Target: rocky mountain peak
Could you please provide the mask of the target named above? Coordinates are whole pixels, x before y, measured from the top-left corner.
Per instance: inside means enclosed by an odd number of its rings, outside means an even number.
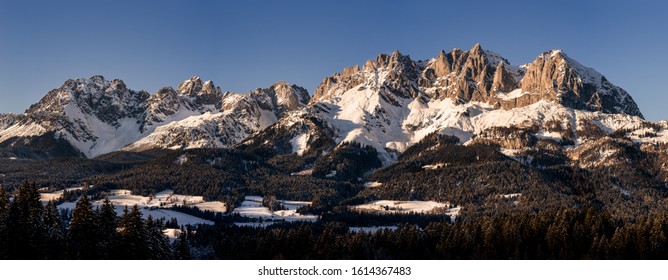
[[[203,82],[199,76],[193,76],[193,77],[183,82],[178,86],[177,91],[180,95],[193,98],[187,102],[193,103],[192,106],[198,109],[203,109],[205,105],[212,105],[217,109],[221,108],[222,90],[213,83],[213,81],[208,80]]]
[[[218,94],[222,93],[220,87],[216,87],[212,81],[209,80],[205,82],[202,87],[201,94],[207,94],[209,95],[214,94]]]
[[[262,109],[275,112],[278,117],[282,116],[286,112],[299,109],[309,103],[310,96],[307,90],[301,87],[281,81],[280,81],[267,88],[258,88],[250,92],[249,96],[255,100]]]
[[[21,115],[14,114],[10,113],[0,113],[0,130],[3,130],[13,125],[18,122],[21,118]]]
[[[144,104],[150,95],[144,91],[135,91],[129,90],[123,81],[119,79],[115,79],[111,81],[105,80],[103,76],[97,75],[87,79],[82,78],[74,80],[71,79],[67,81],[60,87],[51,91],[37,103],[31,106],[26,112],[26,114],[37,115],[64,115],[66,111],[79,110],[83,113],[89,115],[94,115],[100,120],[113,126],[117,126],[119,119],[130,117],[137,117],[143,109]]]
[[[422,73],[419,83],[427,92],[430,97],[439,99],[448,98],[461,102],[477,101],[482,102],[491,102],[494,90],[510,89],[516,86],[509,68],[508,70],[504,65],[499,68],[499,64],[509,64],[506,59],[492,52],[484,50],[480,44],[476,44],[468,51],[454,49],[448,53],[441,51],[437,57],[429,61]],[[497,74],[496,69],[506,72]],[[495,76],[498,76],[495,84]]]
[[[193,77],[187,80],[186,80],[179,85],[177,89],[180,94],[182,95],[191,96],[195,96],[199,94],[202,90],[203,83],[199,76],[193,76]]]
[[[623,113],[642,117],[637,105],[626,91],[612,84],[601,74],[594,69],[583,66],[560,50],[551,50],[540,55],[529,65],[520,85],[522,91],[538,95],[541,100],[549,100],[558,102],[568,107],[608,113]]]

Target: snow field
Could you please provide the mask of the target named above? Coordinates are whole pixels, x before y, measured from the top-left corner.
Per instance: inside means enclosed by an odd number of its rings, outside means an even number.
[[[139,207],[144,219],[150,215],[155,219],[164,218],[168,220],[172,218],[176,218],[179,224],[212,224],[214,222],[183,213],[167,209],[173,206],[180,206],[197,207],[203,211],[207,210],[215,212],[226,212],[226,207],[224,203],[215,201],[205,202],[202,196],[194,196],[174,194],[172,190],[166,190],[156,194],[153,198],[136,195],[132,195],[132,191],[121,189],[111,191],[107,197],[113,204],[118,215],[122,215],[125,207],[132,208],[135,204]],[[41,200],[44,204],[50,200],[62,197],[63,190],[50,193],[41,193]],[[72,210],[76,207],[76,202],[66,202],[58,205],[58,208]],[[104,200],[97,200],[92,202],[93,207],[102,205]],[[68,188],[67,190],[82,189],[80,188]]]
[[[283,220],[287,222],[301,221],[314,222],[318,220],[318,216],[314,215],[303,215],[296,212],[299,207],[312,204],[310,202],[300,201],[278,200],[288,210],[282,210],[272,211],[262,205],[263,198],[260,196],[246,196],[245,199],[240,206],[234,209],[233,213],[238,214],[244,217],[253,218],[260,218],[264,220]],[[274,223],[271,221],[264,221],[266,222],[234,223],[240,226],[266,226]]]

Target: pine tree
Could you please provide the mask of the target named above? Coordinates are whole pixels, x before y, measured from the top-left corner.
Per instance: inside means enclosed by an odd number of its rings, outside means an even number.
[[[180,231],[179,235],[172,245],[173,249],[173,258],[179,260],[188,260],[192,259],[190,247],[190,242],[188,237],[188,233],[183,227]]]
[[[72,219],[70,223],[68,239],[69,241],[69,256],[73,259],[98,259],[97,248],[97,239],[95,219],[92,206],[85,192],[77,202],[72,214]]]
[[[10,259],[44,259],[44,244],[46,233],[46,228],[42,217],[43,207],[40,201],[40,196],[34,183],[29,183],[25,180],[19,188],[7,212],[6,226],[6,257]]]
[[[9,197],[4,187],[0,186],[0,259],[6,259],[7,257],[6,252],[7,244],[9,241],[6,230],[7,216],[9,208],[10,203],[9,201]]]
[[[53,201],[49,201],[45,208],[44,215],[44,223],[46,227],[46,259],[61,259],[65,250],[65,246],[64,245],[66,237],[65,233],[65,229],[60,218],[59,212],[54,202]]]
[[[9,196],[6,191],[4,187],[0,186],[0,218],[1,218],[5,217],[9,208],[9,204],[10,204],[9,200]]]
[[[118,234],[117,230],[118,226],[118,219],[113,204],[106,197],[102,205],[96,209],[95,217],[96,221],[96,234],[98,239],[97,248],[100,259],[109,259],[114,257],[118,239]]]
[[[119,245],[118,249],[119,255],[116,257],[123,259],[149,259],[148,232],[145,223],[141,217],[141,213],[138,206],[136,204],[129,212],[126,207],[123,214],[120,219],[119,224]]]
[[[150,214],[146,221],[148,233],[149,251],[149,258],[154,259],[168,259],[171,255],[171,248],[168,240],[163,231],[164,226],[160,220],[155,221]]]

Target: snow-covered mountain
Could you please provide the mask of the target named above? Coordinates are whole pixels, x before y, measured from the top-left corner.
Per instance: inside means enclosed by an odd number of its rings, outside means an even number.
[[[507,149],[533,148],[537,139],[554,142],[563,149],[625,129],[634,141],[645,143],[668,142],[665,123],[653,124],[644,120],[636,104],[627,92],[611,83],[601,74],[582,65],[559,50],[548,51],[538,56],[534,62],[519,66],[510,65],[508,60],[476,44],[470,51],[455,49],[448,53],[443,51],[435,58],[424,61],[416,61],[398,52],[380,55],[374,60],[367,61],[363,67],[353,66],[324,79],[315,92],[309,106],[290,116],[290,121],[279,121],[272,130],[286,133],[270,133],[281,137],[268,138],[259,133],[247,140],[244,145],[292,142],[293,151],[301,154],[323,149],[323,145],[313,145],[321,132],[303,130],[303,124],[319,120],[320,129],[332,130],[333,143],[356,142],[374,147],[380,154],[385,163],[393,162],[397,155],[432,132],[457,136],[461,143],[494,142]],[[648,126],[653,129],[651,133],[641,134]]]
[[[352,66],[323,80],[311,99],[306,89],[282,82],[244,94],[224,93],[210,81],[203,82],[198,76],[187,80],[174,89],[166,86],[154,94],[128,89],[121,80],[106,80],[101,76],[67,81],[59,88],[53,90],[21,115],[0,114],[0,149],[30,145],[70,145],[69,149],[91,157],[118,150],[141,151],[152,149],[219,148],[237,145],[273,150],[281,154],[295,154],[308,157],[317,157],[330,152],[343,142],[355,142],[375,148],[385,164],[393,162],[399,154],[431,133],[455,135],[463,145],[483,142],[499,144],[509,156],[519,157],[528,150],[548,146],[562,151],[574,160],[582,153],[573,151],[583,147],[611,147],[601,138],[624,137],[634,142],[647,145],[668,142],[668,122],[653,123],[645,121],[635,102],[627,92],[611,83],[601,73],[582,65],[559,50],[552,50],[541,54],[531,63],[513,67],[505,58],[476,44],[468,51],[456,49],[449,52],[441,51],[436,58],[416,61],[398,52],[380,55],[361,66]],[[65,141],[46,141],[53,138]]]
[[[166,87],[152,95],[144,91],[129,90],[121,80],[106,80],[101,76],[94,76],[88,79],[68,80],[60,87],[51,91],[37,103],[33,105],[22,115],[3,114],[0,118],[0,147],[10,147],[48,135],[63,140],[74,148],[87,157],[91,157],[119,150],[127,146],[127,150],[140,150],[158,148],[224,147],[235,144],[249,135],[270,125],[287,111],[297,109],[306,104],[309,96],[305,89],[281,82],[266,89],[259,89],[246,95],[230,93],[223,94],[211,81],[204,82],[197,76],[182,82],[177,89]]]
[[[179,149],[184,148],[216,148],[229,147],[238,143],[252,134],[266,128],[274,123],[287,112],[301,108],[307,104],[310,97],[304,88],[280,82],[265,89],[257,89],[247,94],[226,93],[222,96],[219,110],[192,116],[157,127],[153,132],[140,140],[124,148],[124,150],[139,151],[157,148]]]

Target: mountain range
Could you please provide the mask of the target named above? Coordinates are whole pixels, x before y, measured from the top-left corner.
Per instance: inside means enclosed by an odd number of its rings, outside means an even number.
[[[560,50],[551,50],[538,55],[533,62],[517,66],[511,64],[503,57],[476,44],[471,50],[442,51],[434,58],[417,61],[397,51],[366,61],[362,67],[355,65],[323,79],[311,97],[306,89],[282,81],[244,94],[224,92],[212,82],[193,77],[182,82],[177,89],[165,87],[153,94],[129,89],[121,79],[107,80],[101,76],[69,80],[59,87],[50,91],[22,114],[0,114],[0,157],[47,158],[62,156],[95,157],[115,151],[139,152],[160,149],[223,148],[240,147],[315,158],[334,152],[345,144],[354,142],[374,148],[383,166],[395,163],[401,154],[430,134],[455,136],[459,144],[492,143],[499,146],[502,153],[512,158],[531,161],[530,153],[539,150],[558,154],[566,160],[589,166],[608,165],[623,150],[620,146],[637,145],[639,149],[655,151],[664,157],[666,152],[659,144],[668,142],[668,122],[646,122],[632,97],[623,89],[614,85],[594,69],[583,66]],[[662,166],[656,173],[665,178],[668,171]],[[594,155],[585,155],[593,150],[598,152]]]

